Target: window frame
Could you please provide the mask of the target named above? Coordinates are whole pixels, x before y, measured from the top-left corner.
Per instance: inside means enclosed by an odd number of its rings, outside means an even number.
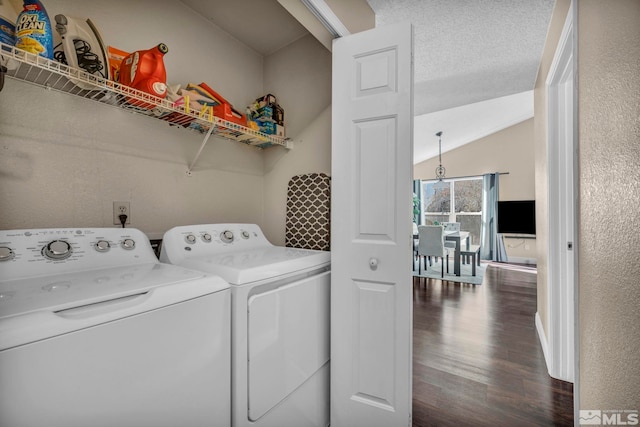
[[[446,215],[449,219],[445,222],[457,222],[457,215],[482,216],[482,202],[481,205],[480,211],[476,212],[455,212],[455,183],[463,181],[477,180],[482,182],[483,178],[482,176],[468,176],[470,177],[452,178],[444,178],[442,181],[449,183],[450,187],[449,208],[449,212],[440,211],[436,212],[427,212],[425,209],[425,198],[423,197],[426,185],[435,184],[439,181],[436,179],[424,180],[420,180],[420,188],[421,192],[420,203],[420,219],[422,224],[426,224],[426,216],[441,216]],[[481,189],[481,198],[484,197]]]

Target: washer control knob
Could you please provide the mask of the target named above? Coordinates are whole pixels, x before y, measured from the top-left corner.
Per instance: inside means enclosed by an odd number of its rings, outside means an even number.
[[[208,233],[206,233],[202,235],[202,240],[207,243],[208,243],[212,241],[212,236]]]
[[[8,261],[14,258],[15,254],[11,248],[7,247],[0,247],[0,262],[3,261]]]
[[[62,260],[67,258],[71,256],[72,252],[71,245],[67,241],[59,240],[55,240],[48,243],[43,249],[43,255],[48,258],[54,260]]]
[[[124,239],[122,242],[122,247],[127,250],[133,250],[135,247],[135,241],[132,239]]]
[[[250,233],[248,231],[244,230],[243,232],[242,230],[241,237],[244,239],[249,239],[250,235]]]
[[[233,242],[234,238],[234,236],[233,232],[229,230],[226,230],[222,232],[220,236],[221,240],[226,243],[230,243]]]
[[[95,245],[95,249],[99,252],[107,252],[110,248],[111,247],[108,241],[104,240],[99,240]]]
[[[185,236],[185,241],[189,244],[195,244],[197,239],[196,240],[196,236],[192,234],[188,234],[190,235]]]

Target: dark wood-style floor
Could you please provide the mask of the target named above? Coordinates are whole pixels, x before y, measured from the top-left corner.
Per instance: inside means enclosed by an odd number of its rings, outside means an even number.
[[[536,309],[536,273],[515,266],[491,264],[487,268],[482,285],[477,286],[423,278],[414,278],[413,380],[413,426],[573,426],[573,395],[572,384],[550,378],[537,335],[534,320]]]

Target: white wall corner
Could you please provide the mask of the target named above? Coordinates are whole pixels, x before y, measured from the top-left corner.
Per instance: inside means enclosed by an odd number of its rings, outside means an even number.
[[[327,50],[332,51],[332,43],[334,38],[331,33],[327,30],[317,17],[307,8],[301,0],[277,0],[280,5],[284,8],[322,44]]]
[[[549,355],[548,342],[540,317],[539,312],[536,312],[535,317],[535,323],[537,332],[539,339],[543,352],[547,368],[549,375],[551,376],[552,369],[551,362]]]

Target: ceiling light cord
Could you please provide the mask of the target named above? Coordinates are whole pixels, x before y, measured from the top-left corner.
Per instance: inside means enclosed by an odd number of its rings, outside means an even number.
[[[445,177],[445,173],[446,169],[442,166],[442,160],[441,153],[442,155],[441,144],[441,137],[443,133],[441,130],[434,135],[438,136],[439,140],[439,166],[435,169],[436,175],[436,179],[442,182]]]

